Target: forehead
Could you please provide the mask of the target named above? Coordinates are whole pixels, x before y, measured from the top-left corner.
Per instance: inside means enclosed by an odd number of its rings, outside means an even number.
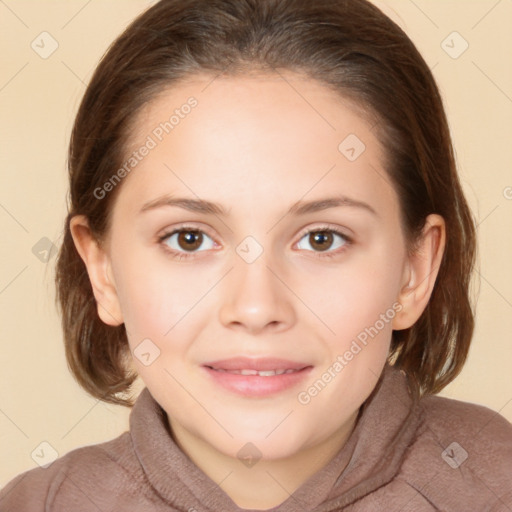
[[[296,200],[309,191],[344,187],[358,193],[386,184],[381,146],[372,130],[372,118],[355,104],[316,81],[297,74],[279,74],[236,77],[195,76],[164,90],[140,112],[134,120],[126,158],[150,140],[152,148],[136,165],[123,184],[125,200],[133,206],[167,192],[179,191],[206,198],[217,195],[228,202],[261,195],[268,199],[285,201],[287,193]]]
[[[173,113],[179,115],[180,120],[184,119],[181,109],[188,111],[187,102],[193,97],[198,107],[193,109],[193,119],[202,124],[207,129],[228,123],[234,127],[239,125],[246,133],[251,127],[265,125],[265,132],[273,132],[285,126],[285,132],[280,132],[281,136],[301,131],[311,134],[332,133],[347,127],[357,131],[361,124],[374,126],[376,119],[372,112],[363,108],[355,101],[337,92],[333,88],[298,73],[288,71],[276,73],[227,76],[219,76],[199,74],[190,76],[162,90],[136,115],[130,128],[129,145],[135,144],[159,124],[172,118]],[[301,120],[298,124],[290,122]],[[343,114],[340,118],[340,108]]]

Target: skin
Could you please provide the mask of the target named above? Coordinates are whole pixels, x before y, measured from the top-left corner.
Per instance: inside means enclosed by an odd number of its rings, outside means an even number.
[[[386,362],[393,329],[408,329],[419,318],[431,295],[445,243],[445,229],[442,217],[429,215],[416,252],[409,254],[401,225],[398,198],[383,167],[384,153],[367,115],[315,81],[288,72],[285,79],[276,75],[216,78],[201,75],[166,90],[135,119],[127,154],[142,145],[150,133],[192,95],[199,103],[124,179],[113,209],[111,228],[103,245],[96,244],[84,216],[73,217],[71,227],[75,244],[88,269],[101,320],[110,325],[125,324],[132,352],[147,337],[160,349],[160,356],[147,367],[134,356],[133,363],[144,383],[166,412],[174,438],[184,452],[241,508],[266,509],[279,504],[338,453],[352,432],[359,409],[374,388]],[[243,397],[214,385],[201,368],[204,362],[237,356],[265,356],[298,360],[314,366],[309,377],[297,387],[265,398]],[[296,398],[326,371],[365,328],[373,325],[386,310],[399,303],[402,310],[306,405]],[[172,205],[139,213],[143,205],[166,194],[220,203],[227,215],[192,212]],[[184,224],[204,231],[203,243],[186,259],[173,258],[165,248],[187,254],[176,235],[161,242],[157,238]],[[365,203],[372,209],[345,205],[299,215],[286,213],[293,203],[332,197],[337,194]],[[326,225],[350,237],[350,244],[336,234],[323,252],[304,231],[315,228],[320,232]],[[355,161],[349,161],[337,148],[349,134],[356,134],[367,148]],[[250,264],[235,251],[247,236],[253,237],[264,252]],[[240,462],[236,454],[248,441],[257,446],[262,458],[250,469]]]

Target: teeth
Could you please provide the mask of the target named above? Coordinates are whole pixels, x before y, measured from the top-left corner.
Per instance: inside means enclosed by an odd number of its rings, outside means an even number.
[[[255,370],[251,370],[247,369],[248,370],[244,370],[236,371],[236,373],[238,373],[242,375],[248,376],[249,375],[256,375],[259,373]]]
[[[247,376],[257,376],[255,375],[266,377],[291,373],[298,371],[291,369],[284,369],[272,370],[260,371],[249,369],[234,370],[216,369],[218,371],[234,374],[237,374]]]
[[[276,370],[270,370],[266,371],[262,371],[258,372],[258,375],[263,376],[275,376],[276,374]]]

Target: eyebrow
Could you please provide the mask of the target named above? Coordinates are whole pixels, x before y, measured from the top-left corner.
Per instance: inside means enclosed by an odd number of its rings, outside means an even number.
[[[342,207],[342,206],[362,209],[378,217],[378,215],[374,208],[367,203],[344,196],[338,196],[334,197],[311,201],[306,202],[300,201],[291,206],[287,214],[303,215],[308,213],[315,212],[335,207]]]
[[[211,215],[229,216],[229,212],[223,208],[220,204],[205,200],[172,196],[166,195],[147,202],[141,208],[140,213],[163,207],[172,206],[179,207],[187,210],[193,212]],[[378,215],[374,208],[367,203],[344,196],[338,196],[310,201],[299,201],[293,204],[286,214],[301,215],[312,213],[331,208],[343,206],[362,209],[378,217]]]
[[[168,196],[162,196],[144,204],[140,211],[140,213],[167,206],[175,206],[194,212],[213,215],[221,215],[226,217],[227,213],[221,205],[206,200]]]

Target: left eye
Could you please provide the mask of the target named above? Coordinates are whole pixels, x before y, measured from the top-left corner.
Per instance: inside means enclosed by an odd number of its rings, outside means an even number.
[[[179,252],[183,251],[188,252],[202,252],[197,250],[203,245],[207,245],[202,250],[212,249],[216,243],[207,235],[199,230],[185,229],[181,229],[164,236],[162,239],[170,248]]]
[[[298,244],[298,248],[308,250],[307,247],[301,246],[303,240],[312,247],[314,252],[323,252],[332,249],[337,249],[344,246],[348,243],[348,238],[342,234],[331,229],[324,229],[307,232],[301,239]]]

